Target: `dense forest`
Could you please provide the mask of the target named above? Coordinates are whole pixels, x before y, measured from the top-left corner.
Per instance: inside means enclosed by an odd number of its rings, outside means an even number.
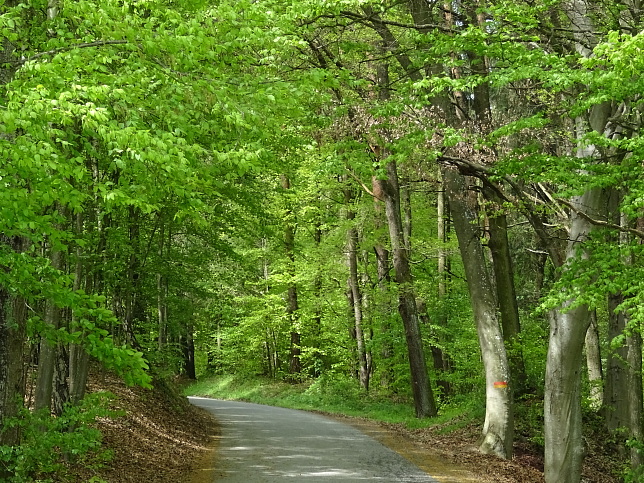
[[[101,405],[84,397],[89,361],[98,361],[133,384],[148,385],[155,374],[249,373],[291,381],[347,384],[408,400],[418,418],[432,418],[446,405],[475,400],[486,407],[480,451],[511,458],[517,406],[528,402],[542,414],[546,482],[579,482],[584,450],[582,432],[585,415],[595,414],[631,461],[630,479],[638,480],[644,457],[642,366],[644,211],[644,143],[642,139],[644,41],[640,0],[459,0],[448,2],[425,0],[239,0],[4,0],[0,2],[0,422],[0,479],[24,482],[30,469],[25,465],[45,426],[51,446],[61,447]],[[92,441],[88,434],[78,436],[71,452]]]

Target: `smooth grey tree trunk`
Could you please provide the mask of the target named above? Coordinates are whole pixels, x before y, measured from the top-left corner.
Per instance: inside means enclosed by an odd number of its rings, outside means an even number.
[[[444,169],[443,175],[455,232],[457,236],[465,273],[478,335],[485,372],[486,398],[486,415],[479,447],[480,451],[487,454],[494,454],[503,458],[511,458],[514,434],[514,427],[510,370],[500,324],[497,315],[495,296],[490,277],[487,270],[485,256],[480,241],[480,231],[478,227],[478,218],[472,194],[468,192],[464,176],[452,169]]]
[[[590,323],[585,338],[586,362],[590,387],[590,398],[593,409],[598,410],[602,407],[604,396],[604,387],[603,372],[597,318],[596,310],[590,313]]]
[[[576,483],[580,481],[583,453],[581,406],[581,375],[583,360],[583,347],[590,320],[589,309],[584,305],[573,305],[575,300],[570,300],[550,312],[550,332],[546,366],[544,408],[544,429],[545,447],[544,475],[547,483]],[[594,228],[588,219],[578,213],[584,213],[595,219],[601,219],[605,214],[605,196],[599,188],[590,188],[582,195],[571,199],[570,228],[567,246],[563,258],[564,267],[579,255],[578,251],[579,243],[585,241]],[[575,48],[581,56],[588,57],[592,55],[592,47],[596,45],[595,30],[589,13],[591,9],[585,0],[572,0],[566,5],[575,43]],[[595,105],[587,114],[586,118],[580,117],[575,120],[576,138],[580,139],[591,130],[612,137],[611,133],[604,132],[613,107],[608,103]],[[575,156],[588,159],[598,155],[594,146],[580,142]]]
[[[519,313],[514,282],[514,273],[508,238],[508,232],[506,215],[502,211],[501,201],[492,189],[484,187],[483,192],[486,199],[489,204],[488,210],[488,225],[489,237],[488,246],[490,250],[495,283],[495,287],[504,339],[509,360],[514,391],[519,394],[526,390],[526,375],[522,349],[519,337],[521,331]]]
[[[550,312],[550,332],[546,366],[544,412],[545,460],[545,477],[547,483],[575,483],[580,480],[583,455],[581,408],[581,376],[583,360],[583,347],[590,320],[589,310],[586,305],[573,306],[573,301],[569,301],[561,307]],[[594,227],[588,220],[572,211],[570,234],[565,259],[571,260],[578,256],[578,244],[586,239]],[[583,195],[572,200],[573,206],[595,217],[601,212],[604,197],[600,189],[590,189]]]

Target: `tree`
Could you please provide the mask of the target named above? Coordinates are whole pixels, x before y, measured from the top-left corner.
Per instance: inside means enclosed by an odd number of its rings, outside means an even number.
[[[488,272],[477,226],[477,217],[476,202],[468,191],[464,177],[453,170],[445,170],[443,175],[447,194],[466,276],[485,369],[486,391],[486,416],[480,446],[481,452],[495,454],[504,458],[511,458],[514,430],[512,393],[510,386],[510,372],[500,324],[496,314],[497,308],[490,276]]]

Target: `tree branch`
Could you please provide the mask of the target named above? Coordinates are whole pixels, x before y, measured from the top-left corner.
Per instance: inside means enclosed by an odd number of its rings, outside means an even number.
[[[445,33],[456,33],[456,31],[443,25],[435,24],[411,24],[382,19],[380,16],[367,10],[367,15],[362,15],[349,11],[341,11],[340,14],[348,18],[364,23],[394,26],[403,28],[419,30],[437,29]]]
[[[617,230],[623,232],[629,233],[638,237],[644,240],[644,232],[633,228],[620,226],[620,225],[601,220],[594,219],[586,213],[576,208],[573,204],[566,200],[561,198],[556,198],[556,201],[566,206],[583,218],[587,221],[594,225]]]
[[[22,65],[30,61],[38,59],[38,58],[50,55],[54,55],[79,48],[86,48],[103,46],[108,45],[121,45],[130,43],[130,40],[106,40],[102,41],[97,41],[77,44],[65,47],[62,47],[48,51],[38,53],[28,58],[25,58],[10,62],[15,64]]]
[[[512,189],[519,200],[511,200],[499,187],[492,183],[487,178],[491,173],[487,167],[459,158],[447,156],[440,156],[438,160],[443,160],[454,166],[465,175],[472,175],[490,184],[503,200],[513,203],[518,206],[520,210],[529,221],[535,231],[547,248],[551,258],[555,266],[561,266],[564,260],[561,254],[549,241],[552,237],[548,232],[545,224],[534,207],[534,203],[528,199],[528,194],[516,184],[510,177],[505,175],[501,177]]]
[[[360,180],[358,176],[355,175],[352,171],[347,168],[345,168],[348,174],[357,182],[358,182],[363,189],[365,191],[372,197],[384,202],[384,199],[383,199],[375,194]]]

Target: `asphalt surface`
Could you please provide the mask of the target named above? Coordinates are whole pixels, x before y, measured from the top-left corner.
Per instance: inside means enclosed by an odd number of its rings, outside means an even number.
[[[284,482],[289,481],[310,483],[339,481],[348,482],[372,481],[414,483],[439,483],[406,459],[352,427],[313,413],[255,404],[191,397],[190,402],[211,412],[220,423],[222,432],[216,458],[216,474],[213,480],[234,483]]]

